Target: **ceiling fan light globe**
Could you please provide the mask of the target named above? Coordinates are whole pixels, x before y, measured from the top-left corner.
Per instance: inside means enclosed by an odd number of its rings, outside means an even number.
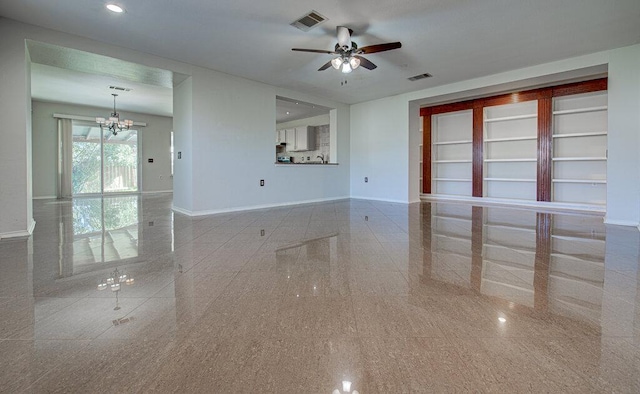
[[[342,59],[339,57],[338,57],[331,60],[331,64],[336,70],[340,69],[340,68],[343,63]]]
[[[349,60],[349,64],[350,64],[352,70],[358,69],[357,68],[360,66],[361,60],[355,57],[351,57]]]
[[[352,71],[351,64],[350,66],[349,62],[344,62],[342,66],[341,72],[346,74],[351,72]]]

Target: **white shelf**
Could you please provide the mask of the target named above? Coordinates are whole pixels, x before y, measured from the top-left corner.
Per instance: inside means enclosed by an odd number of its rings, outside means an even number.
[[[595,132],[575,133],[559,134],[555,134],[551,137],[556,138],[567,138],[580,137],[601,136],[606,136],[607,132],[605,131],[603,132]]]
[[[502,117],[489,119],[485,119],[484,122],[486,123],[497,122],[514,120],[527,119],[536,118],[538,114],[527,114],[523,115],[518,115]]]
[[[442,181],[461,182],[470,182],[473,180],[469,179],[465,179],[451,178],[433,178],[434,181]]]
[[[537,140],[537,136],[532,136],[530,137],[517,137],[501,138],[489,139],[485,139],[484,142],[496,142],[515,141],[533,140]]]
[[[596,112],[601,111],[605,111],[609,108],[606,106],[599,106],[597,107],[581,108],[577,109],[565,110],[553,111],[553,115],[575,114],[580,113]]]
[[[444,216],[438,215],[434,215],[431,217],[441,219],[458,221],[469,222],[471,221],[471,219],[463,217],[451,216]]]
[[[433,163],[470,163],[473,161],[469,159],[470,160],[434,160]]]
[[[508,225],[490,224],[484,224],[485,227],[496,228],[501,229],[512,230],[530,233],[535,233],[537,229],[533,228],[531,228],[512,226]]]
[[[513,178],[512,178],[484,178],[484,181],[491,181],[510,182],[536,182],[536,179]]]
[[[439,142],[434,142],[433,145],[444,145],[463,144],[471,144],[472,142],[472,140],[461,140],[457,141],[453,141]]]
[[[566,183],[587,184],[606,184],[606,180],[596,179],[589,180],[585,179],[552,179],[552,182],[557,183]]]
[[[593,238],[581,237],[571,236],[557,235],[553,235],[552,233],[552,239],[558,239],[565,240],[582,242],[595,243],[599,243],[604,244],[606,240],[602,239]]]
[[[517,158],[515,159],[485,159],[484,162],[537,162],[537,158]]]
[[[471,241],[471,238],[469,237],[462,237],[462,236],[445,233],[434,233],[433,235],[436,237],[440,238],[455,239],[453,240],[467,241],[467,242]]]
[[[608,159],[605,157],[560,157],[556,158],[552,158],[553,161],[605,161]]]

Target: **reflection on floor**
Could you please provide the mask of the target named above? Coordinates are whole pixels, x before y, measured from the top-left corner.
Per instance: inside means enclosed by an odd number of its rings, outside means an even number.
[[[602,225],[602,217],[440,203],[398,204],[353,200],[190,218],[170,211],[171,196],[128,196],[68,201],[37,201],[34,210],[37,226],[32,238],[0,241],[0,392],[99,391],[115,383],[121,391],[360,393],[389,392],[499,391],[508,392],[640,392],[640,298],[638,273],[640,238],[637,229]]]

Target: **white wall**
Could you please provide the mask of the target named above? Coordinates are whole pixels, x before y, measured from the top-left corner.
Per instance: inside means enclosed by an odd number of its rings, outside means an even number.
[[[409,144],[408,131],[409,126],[408,109],[408,102],[394,96],[351,106],[351,195],[355,198],[361,198],[405,202],[409,202],[408,171],[408,148]],[[368,177],[368,183],[364,182],[364,177]]]
[[[193,206],[191,213],[200,214],[247,208],[254,208],[292,203],[349,197],[349,166],[314,166],[286,167],[274,165],[274,141],[276,96],[280,91],[271,86],[203,69],[194,69],[192,73],[193,83],[193,143],[188,153],[193,156]],[[304,101],[337,108],[348,120],[348,106],[314,97],[304,97]],[[337,133],[347,148],[344,160],[348,161],[349,123],[341,120],[338,115]],[[286,97],[303,100],[292,91]],[[260,187],[259,182],[265,179],[265,187]]]
[[[190,77],[184,81],[173,89],[174,99],[173,113],[174,147],[174,179],[173,185],[174,189],[173,200],[173,204],[188,212],[193,210],[193,196],[192,155],[188,154],[189,150],[192,145],[192,125],[193,121],[192,86],[192,78]],[[178,153],[182,155],[178,160]]]
[[[600,72],[608,65],[609,86],[609,113],[607,207],[607,222],[612,223],[637,225],[640,220],[640,161],[638,152],[640,128],[638,113],[640,106],[640,86],[638,75],[640,68],[639,45],[627,47],[530,67],[466,81],[459,82],[354,105],[351,110],[351,196],[389,200],[414,201],[419,190],[415,167],[419,158],[415,158],[413,136],[409,147],[409,123],[409,114],[417,116],[412,108],[418,103],[432,104],[458,100],[564,81]],[[412,161],[407,165],[397,165],[398,161],[407,160],[407,156]],[[363,184],[363,176],[369,176],[370,184]],[[407,188],[406,182],[413,183]]]
[[[32,208],[30,184],[30,115],[29,111],[30,95],[30,82],[29,64],[26,53],[25,42],[4,20],[0,18],[0,119],[4,119],[0,137],[0,238],[12,236],[28,235],[28,229],[32,226]]]
[[[32,116],[33,122],[33,197],[56,197],[57,157],[57,120],[53,117],[53,113],[92,117],[108,115],[113,109],[90,107],[58,103],[39,102],[34,100]],[[120,111],[121,117],[147,123],[147,127],[139,127],[139,138],[141,150],[141,191],[145,192],[164,191],[172,191],[172,184],[170,164],[170,133],[172,129],[172,118],[166,117]],[[148,158],[154,158],[154,163],[148,163]]]
[[[191,102],[184,105],[187,119],[177,120],[176,125],[191,127],[192,139],[187,138],[186,129],[175,128],[176,146],[183,156],[174,175],[174,206],[184,212],[198,214],[349,197],[349,106],[344,104],[231,76],[226,74],[80,37],[6,19],[0,18],[0,55],[2,70],[0,82],[0,112],[8,128],[1,136],[0,203],[0,232],[26,232],[31,201],[28,188],[27,138],[28,98],[25,50],[25,39],[86,51],[175,72],[190,76],[191,91],[174,92],[174,98],[182,94],[190,97]],[[337,109],[336,124],[337,166],[319,166],[312,168],[275,167],[273,157],[276,94]],[[175,109],[181,105],[176,102],[174,106],[174,117],[182,116]],[[265,187],[259,186],[259,179],[265,179]],[[191,159],[191,166],[185,165]]]
[[[637,226],[640,221],[640,158],[639,154],[640,138],[640,64],[640,45],[611,50],[609,65],[608,98],[608,128],[607,193],[607,207],[606,222],[612,224],[633,225]]]

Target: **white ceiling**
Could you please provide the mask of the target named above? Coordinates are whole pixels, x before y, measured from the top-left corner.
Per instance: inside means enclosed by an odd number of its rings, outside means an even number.
[[[304,119],[321,115],[328,114],[331,108],[324,107],[316,104],[303,102],[298,100],[294,100],[282,97],[276,97],[276,124],[302,119]]]
[[[0,3],[0,15],[10,18],[197,65],[281,87],[309,93],[347,103],[355,103],[608,49],[640,43],[640,0],[396,0],[282,0],[266,1],[244,0],[182,0],[117,0],[127,11],[122,14],[112,14],[104,8],[105,0],[5,0]],[[336,25],[345,25],[355,30],[353,40],[360,46],[401,40],[402,49],[366,56],[379,67],[372,71],[361,68],[346,77],[349,85],[340,85],[346,79],[340,72],[330,69],[321,72],[315,71],[329,59],[328,55],[291,52],[292,47],[334,49]],[[330,18],[327,22],[307,33],[288,25],[312,9]],[[408,76],[429,72],[433,78],[416,82],[407,81]]]
[[[43,101],[64,103],[99,107],[113,109],[113,93],[119,94],[116,100],[116,107],[118,111],[126,111],[165,116],[172,116],[173,100],[173,94],[171,88],[157,86],[139,83],[104,75],[91,74],[45,65],[33,63],[31,67],[32,72],[31,89],[32,99]],[[118,91],[110,89],[110,85],[128,88],[131,91]]]

